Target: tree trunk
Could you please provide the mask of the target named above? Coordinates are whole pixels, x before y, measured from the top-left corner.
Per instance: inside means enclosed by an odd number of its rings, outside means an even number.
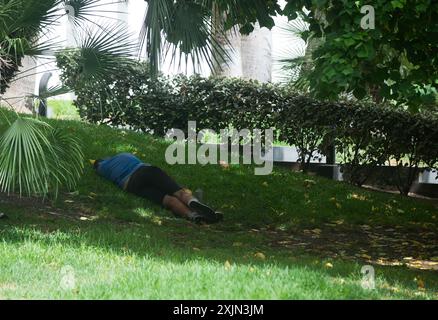
[[[249,79],[253,79],[265,82],[271,81],[272,77],[272,36],[271,31],[265,28],[260,28],[257,23],[254,30],[249,36],[242,36],[238,31],[237,27],[225,33],[223,31],[223,25],[226,18],[218,10],[217,5],[213,5],[212,23],[214,42],[217,46],[213,45],[212,51],[213,69],[213,75],[233,77],[241,77]],[[231,59],[228,61],[224,58],[219,46],[227,52]]]
[[[216,76],[221,76],[227,68],[227,62],[224,56],[223,49],[227,50],[228,42],[227,38],[223,31],[223,29],[225,18],[218,8],[217,4],[213,3],[212,14],[212,37],[213,35],[212,44],[212,59],[213,67],[212,74]]]
[[[270,82],[272,79],[272,68],[273,64],[272,51],[272,34],[270,30],[266,28],[260,28],[257,23],[254,30],[250,35],[242,37],[241,53],[242,69],[242,77],[250,79],[255,79],[264,82]]]

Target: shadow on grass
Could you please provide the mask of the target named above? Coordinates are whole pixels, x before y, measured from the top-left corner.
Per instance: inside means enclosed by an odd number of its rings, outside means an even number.
[[[267,267],[275,265],[285,270],[292,267],[319,273],[335,278],[360,277],[360,268],[367,262],[359,258],[344,259],[337,251],[342,245],[352,243],[347,237],[359,232],[359,225],[369,224],[373,226],[381,222],[387,225],[408,224],[412,226],[414,231],[421,231],[424,223],[437,224],[433,219],[434,205],[390,195],[376,193],[320,178],[307,176],[279,169],[269,176],[254,176],[252,167],[235,166],[225,170],[218,166],[168,166],[164,160],[164,151],[168,144],[162,140],[139,134],[128,133],[105,127],[89,126],[82,123],[66,122],[63,126],[68,130],[72,130],[87,146],[84,151],[87,159],[96,159],[122,152],[132,152],[145,161],[161,167],[185,186],[193,189],[202,188],[209,203],[226,212],[226,221],[221,226],[199,227],[182,220],[170,218],[168,213],[139,199],[122,192],[110,183],[97,176],[88,165],[80,182],[78,194],[64,196],[54,206],[31,200],[2,199],[1,208],[11,218],[0,221],[0,237],[6,243],[24,244],[29,241],[49,247],[55,244],[80,250],[81,246],[115,252],[119,255],[133,255],[182,264],[188,261],[207,260],[225,266],[230,265]],[[417,284],[412,280],[421,276],[427,284],[428,290],[438,289],[437,274],[430,271],[410,270],[402,266],[376,266],[376,272],[392,283],[399,283],[413,291],[417,289]],[[324,224],[342,220],[354,226],[346,231],[347,239],[335,238],[339,243],[329,250],[324,235],[327,229]],[[289,246],[287,240],[293,243],[308,242],[309,246]],[[433,252],[433,247],[425,249]],[[307,228],[310,234],[303,232]]]
[[[213,226],[197,226],[183,220],[169,218],[163,210],[157,215],[139,215],[140,208],[125,210],[125,219],[97,216],[82,212],[71,214],[60,213],[56,209],[49,206],[20,206],[2,203],[2,211],[11,212],[8,219],[0,220],[0,233],[2,241],[6,243],[17,243],[34,242],[49,248],[54,244],[79,249],[83,246],[97,248],[116,253],[121,256],[128,255],[151,258],[160,261],[180,264],[205,260],[227,266],[227,264],[251,268],[275,266],[284,269],[292,268],[326,275],[334,279],[342,279],[354,277],[360,278],[360,268],[367,263],[359,259],[350,259],[334,258],[323,251],[309,252],[299,248],[273,247],[269,235],[269,230],[257,229],[248,229],[244,224],[237,228],[233,223]],[[438,276],[434,271],[410,270],[403,266],[376,266],[376,272],[389,286],[400,285],[406,290],[417,291],[417,284],[412,280],[418,278],[427,283],[427,292],[433,294],[438,288]]]

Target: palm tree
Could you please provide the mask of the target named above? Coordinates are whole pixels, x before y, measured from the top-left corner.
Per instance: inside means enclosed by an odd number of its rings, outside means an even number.
[[[229,37],[234,31],[246,35],[252,32],[256,23],[263,27],[273,28],[274,23],[273,16],[282,11],[277,1],[254,0],[250,1],[242,0],[146,0],[148,5],[141,37],[141,47],[146,49],[152,72],[156,74],[163,58],[170,54],[173,60],[181,60],[199,67],[204,62],[217,74],[231,59],[231,54],[230,50],[231,44]]]
[[[290,84],[299,90],[306,92],[309,92],[309,82],[307,77],[312,71],[314,64],[312,57],[313,52],[316,50],[321,43],[321,39],[313,37],[309,31],[309,25],[303,21],[302,17],[298,16],[298,18],[288,22],[280,28],[282,29],[284,38],[293,45],[284,52],[277,60],[283,73],[283,82]],[[303,43],[303,38],[308,39]]]
[[[104,5],[100,0],[0,0],[0,94],[3,94],[9,85],[24,75],[18,70],[25,56],[37,58],[54,59],[56,55],[69,55],[73,52],[77,55],[81,71],[75,79],[79,82],[97,81],[110,72],[116,72],[119,67],[128,67],[137,51],[137,46],[130,38],[124,27],[110,22],[97,24],[94,20],[99,14],[99,8]],[[84,159],[80,144],[73,136],[56,128],[37,118],[18,114],[2,113],[4,119],[8,125],[0,138],[0,191],[5,192],[18,192],[22,194],[44,196],[50,193],[57,194],[60,186],[74,188],[82,172]],[[66,15],[79,31],[79,46],[61,52],[61,45],[50,38],[50,30]],[[50,88],[41,96],[33,96],[34,99],[43,99],[71,91],[63,85]],[[7,105],[8,101],[0,95],[0,102]],[[86,25],[95,25],[94,30]]]

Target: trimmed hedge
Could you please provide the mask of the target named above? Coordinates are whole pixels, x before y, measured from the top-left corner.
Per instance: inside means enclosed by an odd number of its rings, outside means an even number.
[[[78,66],[71,62],[71,58],[60,55],[57,62],[63,73],[63,81],[75,90],[77,97],[75,103],[82,118],[94,123],[105,123],[117,126],[126,126],[162,137],[169,129],[178,128],[186,132],[188,120],[197,121],[198,129],[211,129],[217,132],[231,126],[237,129],[274,128],[279,139],[297,147],[302,168],[306,170],[317,153],[327,154],[330,146],[335,145],[341,155],[345,179],[357,185],[363,185],[370,176],[373,166],[386,164],[391,159],[397,161],[397,179],[400,192],[406,194],[422,167],[438,168],[438,118],[433,115],[415,114],[389,107],[359,104],[322,102],[296,93],[286,87],[233,78],[203,78],[199,76],[184,76],[151,78],[146,64],[139,64],[123,69],[116,75],[109,75],[105,81],[92,84],[75,84]]]

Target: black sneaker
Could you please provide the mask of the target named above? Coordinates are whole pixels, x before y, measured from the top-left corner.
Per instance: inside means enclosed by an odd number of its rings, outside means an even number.
[[[198,213],[204,218],[205,222],[210,223],[216,223],[223,219],[223,215],[221,219],[214,210],[208,206],[202,203],[198,200],[194,199],[189,202],[189,207],[194,211]]]
[[[202,224],[206,222],[204,218],[201,214],[194,212],[191,216],[187,218],[187,219],[193,223],[198,224]]]
[[[223,213],[216,211],[215,213],[217,218],[217,222],[223,221],[224,217]]]

